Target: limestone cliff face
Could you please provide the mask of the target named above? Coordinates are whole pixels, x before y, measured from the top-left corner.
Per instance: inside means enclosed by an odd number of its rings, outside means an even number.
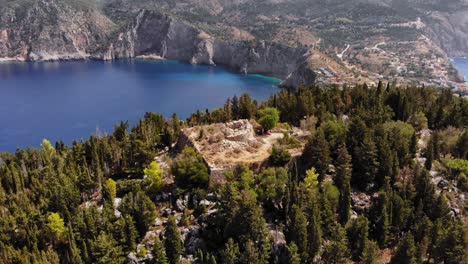
[[[302,63],[292,72],[292,73],[288,75],[284,81],[281,84],[282,87],[298,87],[305,84],[315,83],[318,78],[317,79],[317,74],[311,67],[307,61],[306,61]]]
[[[429,26],[428,35],[434,41],[450,56],[468,56],[468,9],[464,8],[454,13],[434,12],[427,19],[427,25]]]
[[[311,73],[307,71],[296,72],[297,68],[304,60],[306,49],[290,47],[286,45],[270,42],[227,41],[216,39],[203,31],[189,24],[162,13],[154,11],[140,10],[127,25],[120,28],[106,16],[92,8],[80,8],[53,0],[31,1],[31,5],[23,6],[5,6],[0,8],[0,58],[4,59],[34,61],[45,60],[98,59],[109,60],[127,58],[133,58],[140,55],[155,54],[167,59],[176,60],[194,64],[222,65],[241,73],[256,73],[269,75],[284,79],[295,71],[296,75]],[[293,84],[303,85],[300,80],[313,81],[313,75],[308,76],[299,76]]]
[[[134,57],[146,54],[157,54],[164,58],[198,64],[223,65],[241,73],[259,73],[271,75],[280,78],[284,78],[294,71],[303,59],[306,50],[275,43],[261,42],[253,43],[245,42],[223,41],[212,37],[206,33],[185,23],[158,12],[153,12],[142,10],[124,32],[120,33],[103,58],[110,59]]]
[[[41,0],[39,1],[33,1],[23,6],[0,6],[0,58],[9,58],[19,60],[48,60],[71,59],[79,59],[88,58],[106,42],[107,36],[114,25],[107,17],[94,10],[84,10],[78,9],[60,2]]]

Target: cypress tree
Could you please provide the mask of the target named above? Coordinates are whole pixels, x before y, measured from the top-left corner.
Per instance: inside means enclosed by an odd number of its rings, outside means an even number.
[[[464,263],[467,261],[468,251],[467,247],[468,243],[468,238],[467,234],[466,227],[461,221],[457,220],[456,222],[452,224],[448,231],[447,235],[443,242],[442,248],[445,248],[444,255],[444,263],[451,264]]]
[[[287,264],[299,264],[301,263],[301,259],[298,253],[298,249],[297,245],[293,242],[292,242],[286,246],[287,254]]]
[[[308,246],[307,235],[307,223],[305,215],[301,208],[294,204],[291,210],[291,214],[289,226],[290,227],[289,234],[289,240],[297,245],[299,253],[302,259],[308,259],[308,251],[307,244]]]
[[[236,244],[232,238],[229,238],[222,253],[223,263],[228,264],[236,264],[239,257],[239,247],[237,243]]]
[[[72,227],[70,223],[69,223],[67,228],[68,230],[68,253],[67,251],[68,257],[68,262],[72,264],[78,264],[83,263],[83,262],[80,256],[80,251],[76,244],[76,243]]]
[[[363,253],[361,264],[378,264],[378,257],[379,249],[377,243],[374,241],[368,241],[368,244],[367,242],[366,247]]]
[[[320,221],[320,214],[319,207],[314,205],[310,211],[309,223],[307,228],[308,240],[309,262],[313,262],[314,257],[317,256],[320,250],[320,247],[322,243],[322,233]]]
[[[368,221],[366,217],[360,216],[352,222],[351,226],[347,229],[347,235],[351,252],[352,259],[355,261],[359,261],[364,260],[364,256],[366,252],[365,252],[368,246],[369,241],[368,240]]]
[[[164,250],[164,246],[162,242],[159,238],[159,236],[156,236],[153,247],[152,251],[154,262],[154,264],[167,264],[169,263],[165,252]]]
[[[379,166],[377,151],[375,143],[372,139],[370,133],[368,132],[365,137],[363,141],[354,149],[353,154],[353,183],[361,189],[361,190],[366,191],[371,187],[378,172]]]
[[[93,255],[93,263],[106,264],[120,263],[123,261],[122,256],[121,248],[116,245],[115,241],[112,237],[101,231],[100,235],[97,238],[93,243],[92,251]]]
[[[464,159],[468,159],[468,129],[465,129],[465,130],[459,138],[456,145],[455,150],[455,155],[459,158]]]
[[[349,155],[345,145],[342,145],[338,151],[338,155],[336,163],[337,168],[336,171],[335,183],[338,188],[340,192],[338,210],[339,220],[342,225],[345,225],[348,220],[350,216],[351,198],[351,188],[350,181],[352,172],[351,163],[351,156]]]
[[[301,158],[307,169],[312,167],[316,168],[316,169],[319,174],[319,181],[323,180],[326,173],[327,173],[328,167],[331,162],[329,145],[325,138],[324,134],[322,130],[318,130],[314,137],[309,141],[304,150],[304,152]]]
[[[182,251],[182,243],[180,233],[177,227],[176,220],[175,222],[175,217],[171,215],[168,219],[168,223],[165,232],[165,238],[164,242],[167,258],[168,256],[169,263],[173,264],[177,264],[180,262],[180,258]]]
[[[322,255],[322,260],[326,263],[346,263],[348,259],[347,259],[349,255],[349,251],[347,245],[348,243],[344,228],[340,225],[335,225],[333,229],[333,234],[330,241],[324,248],[324,252]]]
[[[381,248],[385,247],[388,244],[390,225],[390,217],[388,213],[388,199],[387,194],[383,191],[381,191],[377,200],[374,204],[372,208],[373,236],[378,242]]]
[[[391,264],[416,264],[417,262],[416,253],[416,249],[413,236],[411,233],[408,233],[404,239],[400,244],[398,247],[396,254],[392,257],[391,262]]]
[[[260,255],[257,248],[254,243],[250,240],[247,240],[246,244],[244,246],[244,251],[241,256],[240,259],[240,263],[243,264],[261,264],[260,259]]]
[[[234,96],[232,99],[232,118],[235,120],[239,119],[240,117],[239,100],[237,96]]]

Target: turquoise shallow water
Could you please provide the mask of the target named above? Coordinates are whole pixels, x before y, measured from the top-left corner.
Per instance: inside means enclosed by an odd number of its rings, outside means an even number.
[[[129,120],[132,124],[149,111],[162,113],[166,118],[177,112],[182,119],[197,110],[211,109],[222,106],[226,98],[248,92],[257,101],[265,100],[273,93],[277,91],[280,80],[260,75],[242,75],[231,73],[222,67],[204,66],[197,66],[170,61],[123,60],[112,62],[88,61],[73,62],[7,63],[0,63],[0,151],[13,151],[19,147],[38,146],[44,137],[52,141],[63,140],[69,144],[74,139],[86,138],[98,129],[104,132],[111,132],[114,124],[122,120]]]

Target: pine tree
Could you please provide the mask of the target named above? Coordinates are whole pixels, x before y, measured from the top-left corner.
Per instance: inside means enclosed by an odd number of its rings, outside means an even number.
[[[115,240],[110,236],[103,232],[102,231],[97,238],[93,243],[92,251],[93,255],[93,263],[106,264],[120,263],[123,261],[121,249],[118,245],[117,247]]]
[[[136,243],[138,236],[138,232],[136,228],[133,219],[129,216],[127,215],[122,217],[124,220],[125,224],[124,229],[125,227],[124,232],[126,243],[126,249],[129,250],[134,250],[136,247]]]
[[[177,227],[176,220],[175,222],[175,217],[171,215],[168,219],[168,223],[165,232],[165,238],[164,242],[166,253],[168,259],[171,264],[176,264],[180,263],[180,258],[182,251],[182,243],[180,233]]]
[[[152,251],[154,262],[154,264],[168,264],[169,262],[167,258],[166,254],[164,250],[164,246],[162,242],[159,238],[160,237],[156,236],[153,247]]]
[[[321,198],[321,207],[322,205],[321,212],[321,221],[323,233],[324,238],[329,238],[332,236],[337,224],[336,221],[336,217],[335,213],[332,208],[330,202],[324,193],[322,193]]]
[[[265,219],[261,207],[258,206],[256,198],[251,191],[246,190],[239,193],[234,191],[234,197],[228,197],[232,201],[227,201],[227,204],[221,206],[226,206],[226,226],[224,232],[225,237],[232,237],[235,241],[239,241],[239,245],[242,247],[248,244],[246,240],[255,241],[254,246],[256,246],[256,251],[259,263],[267,263],[268,261],[270,249],[270,242],[268,238],[268,232]],[[248,250],[241,247],[241,251]],[[229,189],[234,188],[231,185]]]
[[[310,210],[309,222],[307,228],[308,240],[309,262],[313,262],[313,260],[318,254],[320,250],[320,247],[322,243],[322,233],[320,221],[320,214],[319,207],[314,204]]]
[[[235,120],[239,119],[240,117],[239,100],[237,96],[234,96],[232,99],[232,118]]]
[[[80,256],[80,251],[76,244],[76,243],[73,231],[71,224],[68,224],[67,230],[68,232],[68,253],[67,251],[68,258],[67,258],[69,263],[74,264],[78,264],[83,263],[83,262]]]
[[[224,106],[224,111],[226,116],[226,120],[224,121],[228,122],[232,120],[233,115],[232,106],[230,98],[228,98],[225,103]]]
[[[366,247],[363,253],[361,264],[378,264],[378,257],[379,249],[377,243],[374,241],[369,241],[366,245]]]
[[[252,101],[252,98],[247,94],[242,94],[239,100],[239,117],[242,119],[250,119],[253,117],[255,110],[255,106]]]
[[[298,253],[298,249],[297,245],[293,242],[290,243],[290,244],[286,246],[287,256],[287,264],[299,264],[301,263],[301,259],[299,254]]]
[[[261,264],[260,259],[260,253],[259,253],[257,248],[254,243],[250,240],[247,240],[246,244],[244,246],[244,250],[242,254],[241,253],[240,262],[242,264]]]
[[[329,145],[325,138],[323,131],[319,130],[311,140],[309,141],[304,150],[304,152],[301,158],[307,169],[308,168],[315,167],[319,175],[319,181],[323,180],[328,170],[328,167],[331,162]]]
[[[180,132],[181,127],[180,126],[180,121],[178,116],[177,113],[174,113],[172,116],[171,125],[172,123],[172,129],[175,137],[177,138]]]
[[[442,192],[437,198],[434,205],[432,209],[433,213],[433,219],[437,219],[448,220],[447,217],[449,217],[450,209],[448,205],[448,201],[444,193]]]
[[[364,255],[369,243],[368,238],[368,222],[367,217],[361,216],[354,220],[353,220],[351,225],[347,231],[347,235],[351,252],[352,259],[355,261],[360,261],[364,259]]]
[[[459,138],[456,145],[455,150],[455,155],[459,158],[464,159],[468,159],[468,129],[465,129],[465,130]]]
[[[417,264],[416,249],[413,236],[411,233],[408,233],[404,239],[400,244],[398,247],[396,254],[392,257],[391,262],[391,264]]]
[[[373,235],[374,237],[382,248],[386,246],[388,242],[390,233],[390,217],[388,213],[388,198],[385,192],[381,191],[371,210],[372,211]]]
[[[377,151],[375,143],[372,139],[370,133],[367,133],[363,141],[354,149],[353,154],[353,175],[352,180],[354,185],[358,186],[361,190],[365,191],[369,190],[372,186],[375,178],[378,173],[379,166],[378,159]]]
[[[435,131],[432,135],[428,143],[425,156],[426,156],[426,160],[425,165],[426,169],[430,170],[432,166],[432,162],[439,159],[440,157],[440,147],[439,136],[439,132]]]
[[[236,244],[232,238],[229,238],[222,253],[222,255],[223,263],[228,264],[236,264],[239,257],[240,252],[239,251],[239,247],[237,243]]]
[[[330,243],[324,246],[324,251],[322,255],[322,260],[326,263],[345,263],[348,261],[349,251],[347,247],[348,242],[346,236],[344,228],[339,225],[335,225],[334,228]]]
[[[444,257],[444,263],[451,264],[466,263],[468,255],[468,247],[467,249],[468,242],[468,238],[467,233],[466,226],[464,226],[463,222],[457,220],[456,222],[452,224],[448,231],[447,235],[443,242],[443,248],[445,248]]]
[[[307,246],[308,244],[307,225],[307,221],[304,212],[297,205],[293,205],[290,214],[291,214],[290,218],[289,229],[290,227],[289,234],[289,241],[294,242],[297,247],[298,247],[298,251],[302,259],[308,259],[308,250]]]
[[[349,155],[345,145],[342,145],[338,151],[338,156],[336,162],[336,170],[335,183],[338,188],[340,192],[338,213],[339,215],[339,220],[342,225],[345,225],[349,219],[350,215],[351,199],[351,189],[350,182],[352,171],[351,164],[351,156]]]
[[[432,166],[432,163],[434,159],[434,148],[433,144],[429,143],[426,150],[425,155],[426,160],[425,161],[424,165],[427,170],[431,170]]]

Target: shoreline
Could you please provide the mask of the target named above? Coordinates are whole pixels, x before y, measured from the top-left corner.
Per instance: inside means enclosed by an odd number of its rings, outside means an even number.
[[[239,72],[232,69],[224,65],[197,64],[192,64],[189,62],[177,60],[173,60],[167,59],[159,55],[155,54],[145,54],[133,57],[125,58],[120,58],[108,60],[100,57],[94,57],[92,56],[80,58],[70,58],[52,59],[30,60],[26,60],[22,58],[0,57],[0,63],[37,63],[60,62],[77,62],[84,61],[111,62],[115,61],[128,60],[155,61],[159,61],[163,62],[173,61],[178,63],[202,66],[222,67],[229,72],[236,74],[249,76],[254,78],[258,78],[269,79],[275,83],[279,84],[271,84],[276,87],[281,87],[281,83],[284,82],[284,79],[277,76],[261,73],[254,72],[250,73]]]
[[[167,59],[160,56],[161,55],[153,54],[148,54],[144,55],[141,55],[135,56],[135,59],[152,60],[167,60]]]

